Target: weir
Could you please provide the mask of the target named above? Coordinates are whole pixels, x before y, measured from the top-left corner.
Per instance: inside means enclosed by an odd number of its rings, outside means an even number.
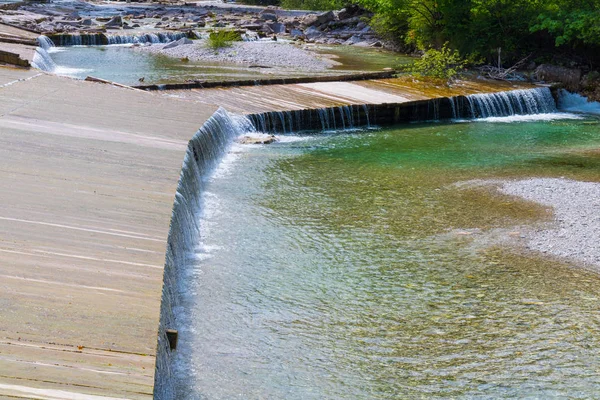
[[[170,227],[166,257],[161,307],[161,315],[158,338],[154,395],[156,399],[176,399],[171,372],[171,361],[172,355],[166,333],[166,329],[186,330],[181,321],[186,319],[184,315],[179,315],[174,311],[180,304],[178,288],[186,275],[186,269],[194,259],[194,250],[198,247],[200,240],[199,217],[201,210],[201,199],[203,192],[204,181],[208,176],[235,137],[255,129],[247,118],[228,114],[224,109],[218,109],[198,131],[189,142],[177,188]]]
[[[383,126],[414,122],[459,119],[468,119],[549,113],[557,112],[556,103],[549,88],[542,87],[531,89],[522,89],[505,92],[492,93],[414,101],[392,104],[385,103],[381,104],[346,105],[325,108],[267,112],[247,115],[257,130],[266,133],[289,133],[307,130],[320,130],[327,131],[369,127],[373,125]]]
[[[110,45],[121,44],[141,44],[150,43],[154,44],[163,43],[168,43],[188,36],[188,34],[181,32],[156,32],[132,34],[122,34],[104,33],[100,32],[98,33],[53,34],[47,37],[42,35],[45,38],[44,41],[49,40],[57,46],[79,46],[83,45],[88,46]]]
[[[156,399],[167,400],[178,399],[174,384],[173,367],[174,353],[170,348],[166,333],[167,328],[189,333],[189,321],[182,306],[182,283],[191,276],[189,269],[196,260],[196,250],[199,246],[201,233],[199,223],[202,210],[202,197],[206,180],[235,137],[250,132],[262,132],[287,134],[310,130],[336,131],[384,125],[435,120],[545,113],[557,112],[554,100],[548,88],[535,88],[504,93],[484,94],[427,100],[397,104],[340,106],[332,108],[251,114],[246,116],[232,115],[221,108],[210,118],[194,136],[189,143],[179,180],[170,226],[164,275],[156,366],[154,394]]]

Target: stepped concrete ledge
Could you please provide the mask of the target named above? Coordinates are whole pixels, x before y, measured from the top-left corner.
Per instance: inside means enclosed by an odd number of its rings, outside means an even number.
[[[7,52],[12,53],[18,56],[23,60],[31,62],[35,53],[37,34],[20,29],[4,24],[0,23],[0,52]],[[3,61],[0,57],[0,62],[13,63],[8,60]]]
[[[344,82],[323,82],[279,85],[180,90],[170,90],[167,95],[190,99],[209,104],[218,104],[231,112],[247,114],[267,112],[325,108],[346,105],[379,104],[390,103],[395,104],[413,101],[479,93],[504,91],[534,87],[530,84],[517,82],[505,82],[478,80],[471,80],[459,82],[449,87],[437,86],[431,83],[415,81],[410,77]]]
[[[0,246],[0,398],[93,400],[120,399],[148,399],[152,398],[163,271],[168,231],[176,188],[188,141],[217,107],[164,98],[149,93],[53,76],[35,71],[0,67]]]

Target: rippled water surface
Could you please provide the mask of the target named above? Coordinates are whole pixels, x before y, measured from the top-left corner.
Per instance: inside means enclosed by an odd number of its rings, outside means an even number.
[[[387,130],[306,136],[268,146],[234,148],[207,188],[201,243],[186,283],[184,309],[190,327],[181,332],[178,369],[181,394],[186,398],[227,399],[553,398],[596,398],[600,392],[600,276],[582,269],[524,253],[515,248],[479,245],[474,237],[502,229],[507,236],[518,235],[518,225],[544,223],[550,214],[541,207],[494,194],[492,189],[457,186],[453,183],[478,178],[559,176],[600,181],[600,128],[593,119],[548,122],[415,125]]]

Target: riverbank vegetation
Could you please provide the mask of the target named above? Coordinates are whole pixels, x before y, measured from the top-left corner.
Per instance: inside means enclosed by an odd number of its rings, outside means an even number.
[[[432,48],[440,51],[445,43],[449,49],[458,51],[463,58],[478,59],[496,65],[501,64],[508,67],[528,56],[528,62],[548,62],[569,67],[576,64],[591,69],[600,65],[600,0],[402,0],[356,0],[360,5],[373,13],[370,24],[383,38],[395,44],[398,49],[406,52],[425,51]],[[276,2],[283,7],[322,10],[334,10],[349,5],[345,0],[267,0],[271,3]]]

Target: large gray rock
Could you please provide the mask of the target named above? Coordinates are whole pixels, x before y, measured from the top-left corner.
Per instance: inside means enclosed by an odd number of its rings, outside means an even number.
[[[107,22],[105,24],[106,27],[121,27],[123,23],[122,18],[121,16],[116,16],[112,18]]]
[[[318,25],[322,25],[327,23],[336,19],[335,14],[333,11],[328,11],[317,16],[317,23]]]
[[[318,20],[318,16],[315,14],[309,14],[305,16],[304,16],[301,21],[301,25],[305,27],[312,26],[316,24]]]
[[[192,44],[193,44],[193,41],[187,38],[183,38],[176,41],[171,42],[162,47],[164,48],[162,49],[168,49],[176,47],[181,45]]]
[[[266,21],[277,21],[277,16],[275,11],[271,9],[264,9],[266,10],[262,10],[259,14],[259,18],[260,18]]]
[[[273,32],[274,33],[276,34],[285,33],[286,29],[285,25],[281,23],[277,22],[269,24],[269,26]]]
[[[276,142],[277,140],[276,136],[272,135],[255,135],[251,136],[243,136],[237,139],[237,142],[241,144],[270,144]]]
[[[538,80],[549,82],[558,82],[563,84],[565,88],[571,91],[576,91],[578,90],[581,77],[581,70],[562,67],[546,64],[542,64],[536,68],[535,75]]]
[[[319,29],[314,26],[312,26],[310,27],[304,31],[304,34],[307,38],[312,39],[320,36],[323,34]]]

